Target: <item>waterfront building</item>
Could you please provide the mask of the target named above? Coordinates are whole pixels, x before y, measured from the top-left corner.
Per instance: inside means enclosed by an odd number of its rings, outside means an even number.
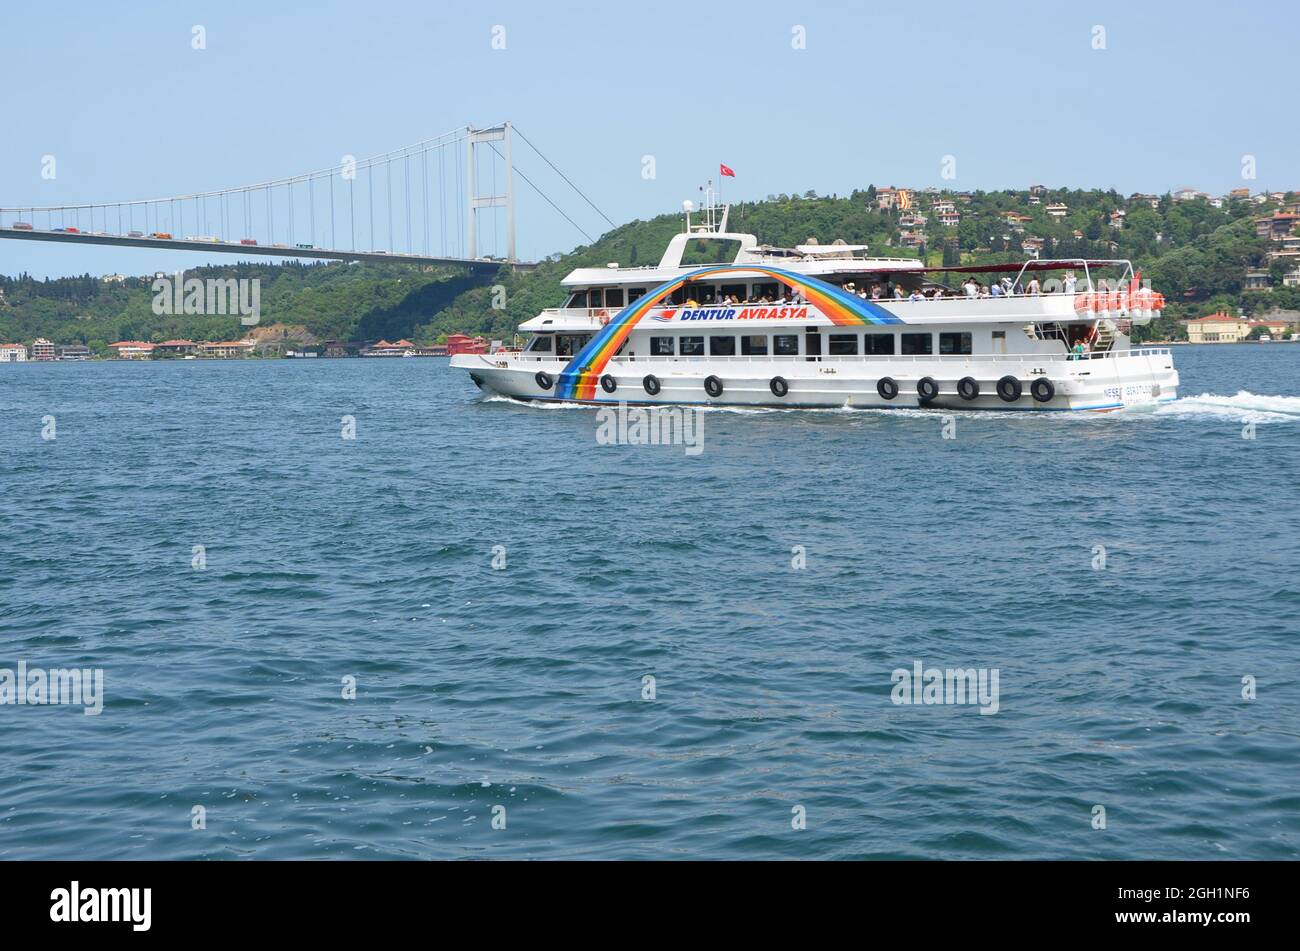
[[[212,342],[203,342],[198,345],[198,355],[210,358],[223,359],[245,358],[252,350],[255,344],[250,340],[242,341]]]
[[[110,350],[114,351],[119,359],[150,359],[155,346],[151,343],[140,341],[119,341],[108,345]]]
[[[415,345],[408,340],[402,339],[396,342],[390,342],[383,339],[361,351],[361,357],[402,357],[414,355]]]
[[[31,350],[31,359],[34,361],[54,361],[56,358],[56,352],[55,345],[49,340],[42,337],[35,340],[32,345]]]
[[[27,362],[28,358],[28,351],[25,344],[17,343],[0,344],[0,363],[7,362]]]
[[[447,339],[447,351],[449,355],[466,354],[484,354],[488,352],[488,343],[486,339],[480,336],[473,337],[463,334],[450,334]]]
[[[90,350],[85,344],[73,344],[58,347],[58,359],[61,361],[74,361],[79,362],[89,360],[92,355]]]

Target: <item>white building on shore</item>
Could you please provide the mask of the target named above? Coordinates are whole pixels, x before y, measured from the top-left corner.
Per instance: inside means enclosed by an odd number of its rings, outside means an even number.
[[[19,343],[6,343],[0,345],[0,363],[7,362],[27,362],[28,358],[28,353],[26,345]]]

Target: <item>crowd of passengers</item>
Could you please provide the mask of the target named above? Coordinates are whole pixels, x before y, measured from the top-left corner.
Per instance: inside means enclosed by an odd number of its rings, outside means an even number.
[[[983,298],[1013,296],[1039,296],[1044,293],[1051,293],[1054,288],[1044,289],[1036,277],[1031,277],[1027,285],[1018,280],[1007,277],[985,284],[971,276],[961,286],[961,294],[942,286],[913,289],[910,293],[897,284],[888,287],[875,283],[869,288],[859,288],[852,282],[845,284],[843,290],[861,298],[873,300],[888,299],[913,301],[942,299],[949,297]],[[1077,279],[1073,272],[1068,272],[1059,284],[1061,293],[1074,295],[1077,285]]]
[[[866,300],[878,300],[887,299],[913,301],[953,298],[980,298],[1020,296],[1037,296],[1054,291],[1058,282],[1049,282],[1049,288],[1044,289],[1037,277],[1031,277],[1027,284],[1008,276],[986,284],[971,276],[962,284],[960,292],[941,286],[908,290],[898,284],[873,283],[870,287],[858,287],[855,282],[848,282],[841,287],[845,292]],[[679,302],[688,307],[699,307],[703,305],[796,305],[806,303],[805,298],[797,291],[786,288],[783,293],[768,293],[759,291],[743,297],[734,293],[716,295],[710,288],[702,288],[698,294],[690,296]],[[1068,272],[1059,283],[1060,293],[1075,294],[1077,282],[1074,272]]]

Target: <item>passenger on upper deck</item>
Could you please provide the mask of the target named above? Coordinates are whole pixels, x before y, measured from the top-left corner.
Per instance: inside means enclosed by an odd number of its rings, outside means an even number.
[[[1069,294],[1074,294],[1077,282],[1076,276],[1073,271],[1067,271],[1063,279],[1063,283],[1064,293]]]

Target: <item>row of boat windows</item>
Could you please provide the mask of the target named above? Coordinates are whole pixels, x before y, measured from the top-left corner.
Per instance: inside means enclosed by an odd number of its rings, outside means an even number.
[[[967,355],[972,353],[972,334],[968,332],[913,332],[909,333],[853,333],[805,334],[805,355],[822,355],[824,337],[825,355],[927,355],[935,353],[936,337],[940,355]],[[649,340],[651,356],[703,356],[706,352],[711,356],[768,356],[798,356],[800,334],[712,334],[704,335],[651,336]]]
[[[825,355],[930,355],[936,352],[942,355],[972,355],[972,334],[968,332],[869,332],[865,333],[749,334],[651,335],[649,340],[650,356],[745,356],[800,356],[800,336],[805,338],[805,355],[822,355],[824,338]],[[558,356],[572,356],[579,352],[590,338],[589,334],[547,334],[535,336],[526,349],[533,353],[554,353]],[[626,340],[620,352],[628,347]]]

